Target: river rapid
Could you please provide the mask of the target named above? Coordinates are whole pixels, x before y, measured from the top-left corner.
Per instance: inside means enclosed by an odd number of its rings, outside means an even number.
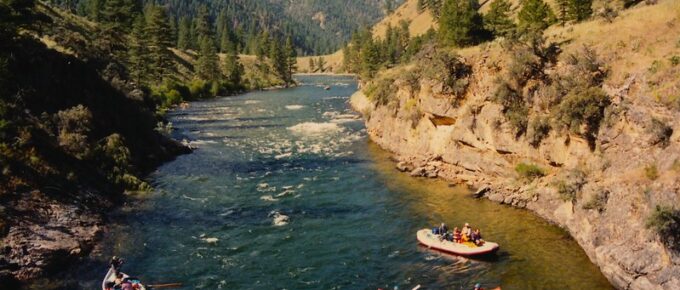
[[[194,103],[187,109],[172,111],[169,116],[175,128],[175,137],[197,148],[194,153],[182,156],[158,169],[149,179],[156,191],[135,198],[113,215],[113,228],[106,234],[100,262],[113,255],[126,257],[124,271],[138,276],[148,283],[181,282],[189,289],[410,289],[420,284],[424,289],[471,289],[477,281],[487,288],[501,286],[505,289],[611,289],[610,285],[567,232],[542,220],[529,212],[471,198],[468,190],[437,180],[416,179],[395,170],[390,154],[380,149],[367,138],[363,123],[346,103],[358,84],[350,77],[315,76],[298,78],[302,85],[294,88],[258,92]],[[429,227],[443,221],[454,227],[467,222],[481,229],[485,239],[499,243],[501,248],[496,257],[478,260],[442,254],[418,245],[415,236],[417,229]],[[85,280],[78,284],[86,289],[97,289],[99,282],[95,277],[105,275],[106,264],[89,263]]]

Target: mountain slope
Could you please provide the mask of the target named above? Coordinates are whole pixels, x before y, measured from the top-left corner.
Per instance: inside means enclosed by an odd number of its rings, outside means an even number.
[[[77,260],[92,250],[102,230],[107,211],[122,200],[124,190],[147,190],[149,185],[140,179],[155,166],[189,150],[160,132],[158,124],[164,120],[156,115],[155,102],[128,79],[123,65],[88,40],[89,33],[79,34],[93,24],[75,17],[59,13],[41,4],[35,9],[31,6],[19,6],[31,1],[0,3],[1,23],[0,39],[5,39],[0,46],[0,152],[0,202],[0,240],[3,246],[3,254],[0,258],[0,289],[17,289],[16,280],[27,280],[61,271],[64,265]]]
[[[216,26],[220,14],[225,13],[230,24],[229,29],[233,32],[243,48],[248,47],[255,36],[260,32],[266,30],[275,35],[290,35],[294,37],[294,41],[301,54],[324,54],[336,51],[348,40],[352,32],[362,27],[372,25],[384,16],[384,0],[359,0],[337,1],[314,0],[296,1],[256,0],[236,0],[228,1],[206,0],[166,0],[162,1],[144,0],[142,6],[149,3],[155,3],[165,6],[177,22],[183,17],[194,17],[201,6],[206,6],[213,22]],[[91,7],[103,2],[99,0],[51,0],[50,2],[61,7],[65,7],[82,15],[87,15],[91,18],[95,17],[101,8]],[[221,27],[214,27],[215,32],[220,33]]]

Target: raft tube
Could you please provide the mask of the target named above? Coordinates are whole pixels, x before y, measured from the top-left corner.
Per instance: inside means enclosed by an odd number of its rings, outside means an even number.
[[[431,229],[422,229],[417,232],[417,239],[419,243],[429,248],[448,253],[463,256],[477,256],[491,254],[495,252],[499,249],[499,244],[487,241],[481,246],[477,246],[471,243],[457,243],[444,240],[440,240],[440,236],[433,234]]]

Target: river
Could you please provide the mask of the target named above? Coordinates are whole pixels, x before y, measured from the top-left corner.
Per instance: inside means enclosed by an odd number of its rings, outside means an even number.
[[[162,166],[148,178],[157,191],[134,198],[114,215],[115,225],[105,236],[106,246],[101,258],[114,254],[127,258],[124,271],[138,275],[146,282],[183,282],[187,289],[396,289],[410,289],[417,285],[427,289],[470,289],[477,282],[488,288],[501,286],[505,289],[611,289],[610,285],[567,232],[540,219],[530,212],[471,198],[468,190],[436,180],[415,179],[395,170],[389,155],[368,140],[362,121],[350,109],[347,102],[357,83],[349,77],[299,77],[302,85],[295,88],[258,92],[190,104],[190,108],[171,112],[169,117],[176,129],[175,137],[187,140],[196,150]],[[415,231],[442,221],[459,226],[466,222],[482,229],[483,236],[502,245],[496,257],[478,260],[441,254],[417,245]],[[288,222],[274,223],[278,214],[288,216]],[[106,265],[95,263],[103,277]],[[324,84],[331,84],[330,91],[323,88]]]

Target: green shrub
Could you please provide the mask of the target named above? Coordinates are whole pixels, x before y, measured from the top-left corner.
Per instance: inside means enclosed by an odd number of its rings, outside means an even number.
[[[680,56],[675,55],[670,58],[670,62],[672,66],[675,66],[680,65]]]
[[[664,148],[670,144],[670,138],[673,134],[673,130],[670,126],[659,120],[655,118],[652,118],[651,125],[648,130],[652,137],[651,143],[654,145],[659,145]]]
[[[600,191],[591,197],[591,199],[582,206],[583,209],[590,210],[597,210],[598,212],[602,212],[605,210],[609,195],[609,192],[605,191]]]
[[[556,123],[559,127],[566,128],[575,133],[585,137],[590,141],[594,141],[599,130],[600,124],[605,114],[605,110],[610,103],[610,99],[602,89],[596,87],[592,87],[582,91],[573,91],[566,96],[559,106],[555,115],[555,119]]]
[[[510,84],[502,80],[501,79],[499,84],[496,88],[493,100],[503,106],[503,114],[515,130],[518,136],[522,134],[526,131],[528,123],[528,115],[529,111],[521,95],[512,88]]]
[[[421,71],[418,69],[413,69],[406,72],[402,75],[402,77],[403,81],[409,86],[409,90],[412,97],[416,95],[416,93],[420,91],[421,85],[420,86],[421,75]]]
[[[537,178],[539,178],[545,176],[545,173],[543,169],[534,164],[533,164],[520,163],[516,165],[515,170],[522,178],[532,181]]]
[[[529,134],[529,143],[534,147],[538,147],[543,139],[547,137],[551,129],[549,122],[547,118],[538,117],[533,119],[530,125]]]
[[[92,114],[88,108],[82,105],[79,105],[72,108],[60,111],[56,114],[58,123],[58,141],[60,146],[76,157],[82,159],[89,155],[90,147],[87,134],[91,131]]]
[[[192,100],[200,99],[204,99],[212,97],[214,95],[211,93],[212,83],[206,81],[198,79],[194,79],[188,85],[191,97]]]
[[[660,236],[662,242],[668,247],[675,250],[680,250],[680,210],[674,208],[669,206],[661,206],[657,205],[654,211],[647,219],[646,223],[646,227],[653,230],[657,234]]]
[[[575,169],[567,172],[566,176],[562,180],[558,181],[553,184],[557,190],[560,197],[563,201],[569,201],[573,202],[577,200],[579,193],[585,184],[586,182],[586,176],[584,172],[577,169]]]
[[[661,68],[662,66],[662,62],[661,62],[657,60],[653,61],[649,69],[648,69],[650,73],[654,74],[658,72]]]
[[[390,78],[383,78],[375,81],[369,84],[366,89],[365,92],[369,100],[370,100],[377,106],[384,106],[390,103],[391,100],[394,99],[397,89],[394,83],[394,79]]]
[[[471,73],[471,67],[463,62],[459,55],[454,52],[450,52],[443,50],[437,50],[432,56],[430,60],[423,64],[425,68],[423,74],[425,78],[433,80],[441,81],[443,85],[443,93],[454,95],[454,106],[458,103],[460,97],[462,97],[467,89],[469,83],[468,78]]]
[[[656,165],[655,164],[651,164],[647,166],[645,166],[644,171],[645,175],[648,179],[653,181],[654,180],[658,179],[659,175],[659,173]]]

